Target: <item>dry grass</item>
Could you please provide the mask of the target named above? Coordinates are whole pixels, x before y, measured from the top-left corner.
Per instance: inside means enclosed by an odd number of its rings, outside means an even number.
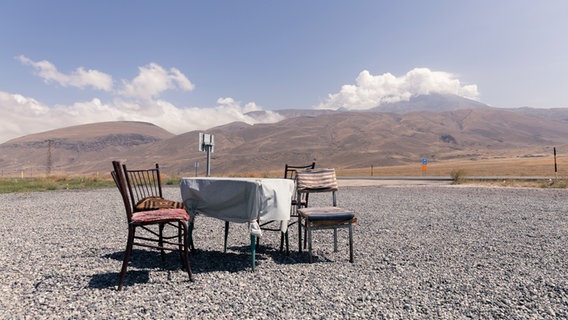
[[[420,163],[410,165],[351,169],[341,168],[336,168],[338,176],[357,176],[412,177],[416,176],[429,177],[450,177],[460,184],[472,184],[507,187],[568,188],[568,156],[557,158],[557,174],[554,170],[554,158],[551,156],[543,157],[528,157],[470,160],[451,160],[431,162],[427,165],[427,170],[423,171]],[[49,190],[111,187],[115,185],[109,175],[86,177],[67,176],[62,174],[45,178],[25,179],[4,178],[0,180],[0,193],[9,192],[44,191]],[[282,170],[237,173],[227,175],[233,177],[254,177],[261,178],[282,176]],[[165,185],[179,185],[179,176],[162,172],[162,180]],[[485,179],[476,179],[483,176]]]
[[[568,180],[564,179],[551,179],[532,179],[528,180],[518,179],[487,179],[483,180],[475,179],[462,179],[458,184],[471,185],[477,185],[497,187],[520,187],[543,188],[566,188],[568,185]]]
[[[450,160],[431,162],[427,165],[427,169],[424,172],[420,163],[410,165],[386,167],[373,167],[371,173],[371,168],[350,169],[336,168],[339,176],[344,176],[448,176],[452,176],[452,172],[457,171],[461,171],[461,176],[466,177],[554,177],[568,176],[568,157],[557,157],[557,167],[558,171],[555,175],[554,166],[554,157],[542,157],[510,158],[471,160]]]

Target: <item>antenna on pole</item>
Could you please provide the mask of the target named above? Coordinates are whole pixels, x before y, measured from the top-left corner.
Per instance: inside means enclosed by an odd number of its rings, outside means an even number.
[[[206,172],[206,176],[209,177],[210,175],[210,163],[211,155],[209,155],[213,152],[214,148],[214,135],[210,134],[199,133],[199,151],[203,151],[207,152]]]

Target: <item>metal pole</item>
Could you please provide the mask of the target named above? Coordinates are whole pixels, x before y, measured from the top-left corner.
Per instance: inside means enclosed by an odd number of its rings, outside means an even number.
[[[209,177],[210,175],[210,155],[212,146],[210,145],[206,145],[207,158],[206,171],[206,176]]]
[[[555,178],[557,178],[557,168],[556,153],[556,149],[554,146],[553,150],[554,156],[554,164]]]

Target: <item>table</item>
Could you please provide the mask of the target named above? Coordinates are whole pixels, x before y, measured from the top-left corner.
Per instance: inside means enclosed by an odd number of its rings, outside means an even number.
[[[285,233],[290,217],[291,201],[294,191],[294,181],[289,179],[257,178],[199,177],[201,178],[182,178],[180,184],[181,195],[186,208],[192,217],[197,213],[222,220],[226,222],[225,237],[225,251],[226,249],[228,222],[249,223],[251,243],[252,270],[255,266],[255,257],[256,237],[261,237],[262,233],[259,226],[259,221],[281,221],[281,231]]]

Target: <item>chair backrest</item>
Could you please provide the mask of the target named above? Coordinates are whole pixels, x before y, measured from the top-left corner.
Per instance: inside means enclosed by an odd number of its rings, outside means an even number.
[[[337,197],[338,185],[337,183],[335,169],[328,169],[324,168],[324,169],[297,171],[296,174],[296,182],[297,198],[304,194],[307,196],[311,193],[332,192],[332,205],[337,207]]]
[[[296,175],[297,187],[297,191],[301,193],[328,192],[336,192],[338,188],[336,177],[335,169],[315,169],[313,170],[296,171]]]
[[[159,166],[156,162],[155,168],[147,169],[139,169],[129,170],[124,163],[122,166],[127,186],[129,193],[132,206],[135,206],[144,199],[153,197],[158,198],[163,198],[160,176]]]
[[[110,172],[120,193],[125,207],[128,222],[130,222],[132,217],[133,210],[132,205],[129,198],[127,185],[125,179],[125,175],[123,171],[123,167],[119,161],[112,161],[114,171]]]
[[[295,181],[296,183],[296,172],[300,170],[304,170],[313,169],[315,168],[315,162],[310,163],[312,164],[304,165],[298,165],[300,166],[286,164],[285,167],[285,171],[284,178],[287,179],[291,179]],[[299,197],[295,193],[293,199],[292,204],[299,204],[303,206],[307,207],[309,202],[309,194],[304,192],[303,197]]]
[[[285,167],[285,171],[284,178],[287,179],[293,179],[297,178],[295,176],[297,171],[300,170],[314,169],[315,167],[315,162],[310,163],[312,164],[299,166],[290,165],[286,164]]]

